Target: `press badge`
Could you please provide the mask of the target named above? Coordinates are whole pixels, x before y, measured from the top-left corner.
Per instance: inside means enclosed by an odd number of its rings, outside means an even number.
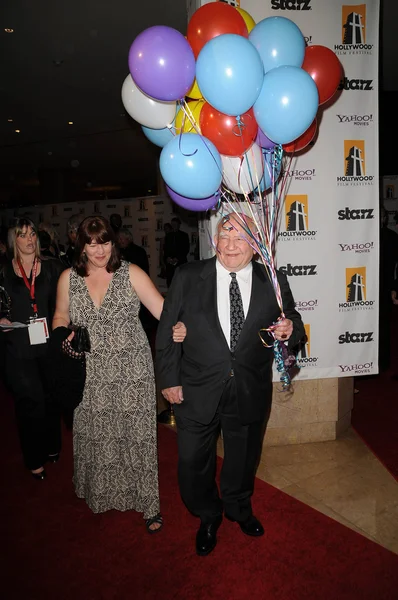
[[[45,317],[42,318],[32,319],[28,327],[30,342],[31,345],[36,345],[45,343],[49,336],[48,330],[47,321]]]

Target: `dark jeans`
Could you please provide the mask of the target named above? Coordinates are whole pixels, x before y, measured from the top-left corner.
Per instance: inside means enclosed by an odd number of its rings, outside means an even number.
[[[217,411],[211,423],[205,425],[176,415],[179,457],[178,474],[181,496],[188,509],[203,522],[213,522],[224,511],[235,520],[244,521],[252,514],[251,499],[253,492],[256,471],[261,453],[265,422],[255,422],[248,425],[242,425],[239,418],[234,378],[232,376],[226,385]],[[215,479],[216,471],[216,448],[220,427],[223,433],[224,459],[220,477],[220,497]]]
[[[21,447],[25,464],[28,469],[33,470],[40,468],[46,462],[48,455],[58,453],[61,447],[61,425],[59,408],[51,397],[48,380],[48,365],[45,357],[33,358],[16,358],[8,353],[6,364],[6,371],[8,383],[14,398],[17,423]]]

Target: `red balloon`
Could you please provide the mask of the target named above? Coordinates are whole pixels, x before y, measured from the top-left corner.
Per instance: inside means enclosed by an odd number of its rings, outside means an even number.
[[[252,109],[240,116],[241,125],[238,124],[237,117],[229,116],[218,111],[206,102],[203,107],[199,118],[202,135],[209,139],[216,147],[221,154],[229,156],[240,156],[251,146],[257,136],[258,126]]]
[[[287,144],[282,145],[283,149],[288,153],[293,153],[302,150],[307,146],[308,146],[315,136],[317,129],[317,120],[316,117],[310,126],[300,137],[293,141]]]
[[[222,2],[211,2],[200,7],[193,15],[188,25],[187,33],[187,37],[196,58],[205,44],[210,40],[222,34],[236,34],[248,38],[248,30],[244,20],[237,10],[233,7]]]
[[[334,52],[325,46],[317,45],[306,47],[304,60],[302,67],[313,79],[317,86],[319,94],[319,104],[323,104],[331,98],[336,91],[342,76],[342,69],[340,61]]]

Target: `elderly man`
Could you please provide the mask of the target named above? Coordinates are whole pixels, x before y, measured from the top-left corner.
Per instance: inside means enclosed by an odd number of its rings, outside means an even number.
[[[273,325],[281,315],[270,279],[264,267],[253,260],[255,252],[248,241],[248,236],[240,225],[240,218],[230,215],[219,222],[215,239],[217,257],[184,265],[177,270],[165,302],[158,330],[156,349],[158,380],[164,396],[174,406],[177,425],[179,459],[178,473],[181,496],[188,509],[201,520],[196,539],[196,553],[202,556],[209,554],[216,545],[216,533],[222,521],[222,514],[239,525],[244,534],[255,536],[263,535],[264,529],[252,512],[251,502],[257,465],[260,457],[263,437],[272,399],[272,349],[264,347],[258,334],[259,330]],[[305,334],[300,315],[295,309],[294,302],[286,277],[279,273],[285,319],[279,322],[274,331],[276,338],[287,342],[291,348],[298,344]],[[216,443],[221,428],[223,434],[224,458],[220,481],[220,495],[215,481],[216,461]],[[179,320],[185,321],[188,334],[182,346],[173,344],[171,335],[172,325]]]

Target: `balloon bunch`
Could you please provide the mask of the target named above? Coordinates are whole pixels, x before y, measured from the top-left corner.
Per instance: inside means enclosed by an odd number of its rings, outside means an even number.
[[[164,26],[149,27],[136,37],[129,51],[129,74],[123,84],[122,98],[126,111],[141,124],[146,137],[161,148],[160,171],[175,203],[194,211],[202,211],[204,206],[211,208],[217,203],[224,188],[236,194],[262,193],[273,187],[280,174],[281,159],[277,170],[270,168],[276,148],[282,146],[285,152],[293,153],[303,149],[313,140],[317,130],[316,114],[319,105],[333,97],[341,77],[341,67],[338,59],[332,51],[322,46],[306,47],[304,38],[298,26],[285,17],[269,17],[256,24],[247,11],[219,2],[202,5],[193,15],[188,25],[186,38],[177,30]]]
[[[285,180],[278,189],[284,152],[293,154],[305,148],[315,137],[318,125],[316,117],[319,105],[329,101],[337,90],[342,75],[340,61],[331,50],[322,46],[306,47],[304,37],[296,24],[284,17],[269,17],[256,24],[246,11],[221,2],[211,2],[200,7],[190,19],[186,37],[174,29],[164,26],[149,27],[136,37],[129,51],[129,74],[123,84],[122,98],[126,111],[141,124],[146,137],[161,148],[160,170],[170,196],[178,205],[193,211],[202,211],[223,205],[234,211],[238,193],[241,207],[243,201],[261,233],[252,241],[268,269],[283,316],[283,309],[274,261],[274,255],[278,216]],[[274,348],[276,357],[282,357],[283,352]]]

